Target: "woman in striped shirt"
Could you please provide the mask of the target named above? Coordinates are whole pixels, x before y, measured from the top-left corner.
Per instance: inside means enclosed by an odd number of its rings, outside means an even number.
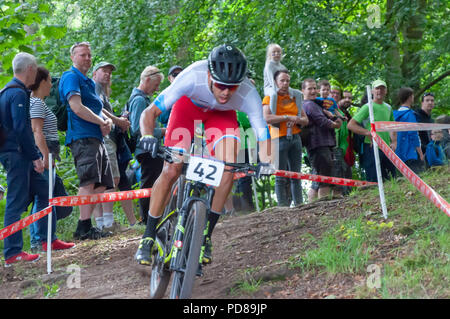
[[[32,128],[36,144],[43,157],[45,168],[44,175],[48,180],[49,166],[49,155],[51,152],[53,160],[51,165],[54,166],[54,159],[59,157],[60,148],[57,129],[57,118],[44,102],[44,98],[50,94],[50,90],[52,86],[52,81],[48,70],[42,67],[38,67],[35,83],[29,87],[32,91],[30,102],[30,115]],[[41,250],[40,244],[42,244],[42,250],[47,250],[47,233],[37,228],[35,223],[30,225],[31,246],[32,250]],[[52,233],[51,245],[53,250],[58,250],[72,248],[76,244],[64,242],[56,238],[56,222],[57,218],[55,209],[53,209],[52,224]],[[35,205],[31,213],[36,213]]]

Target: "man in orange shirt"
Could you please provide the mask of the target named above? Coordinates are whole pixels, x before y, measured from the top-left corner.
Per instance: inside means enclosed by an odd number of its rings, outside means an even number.
[[[300,126],[304,126],[308,125],[308,118],[303,110],[299,111],[295,99],[289,95],[290,76],[288,70],[280,70],[275,73],[274,77],[278,90],[276,115],[271,113],[270,106],[270,96],[265,96],[263,100],[263,115],[268,124],[279,124],[279,129],[270,125],[270,134],[275,143],[279,144],[278,165],[278,169],[300,172],[301,168],[302,152],[302,147],[300,135]],[[279,206],[290,206],[286,190],[286,184],[289,182],[289,178],[276,177],[275,184],[275,189]],[[300,205],[302,202],[302,192],[301,181],[294,178],[291,182],[291,191],[294,205]]]

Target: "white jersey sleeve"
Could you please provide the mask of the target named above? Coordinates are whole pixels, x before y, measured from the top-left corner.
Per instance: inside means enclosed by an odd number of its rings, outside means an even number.
[[[196,106],[209,110],[225,111],[232,110],[239,110],[247,114],[252,127],[255,131],[259,141],[270,138],[269,130],[266,122],[263,117],[262,108],[262,101],[256,89],[247,77],[244,80],[228,102],[224,104],[218,103],[208,85],[207,71],[208,72],[207,60],[203,60],[194,63],[180,73],[172,84],[161,92],[153,102],[162,112],[172,108],[173,104],[183,96],[189,97]]]

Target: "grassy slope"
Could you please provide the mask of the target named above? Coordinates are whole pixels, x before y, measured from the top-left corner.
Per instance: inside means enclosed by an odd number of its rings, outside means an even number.
[[[343,209],[353,209],[357,214],[349,214],[340,220],[330,221],[333,226],[318,239],[311,238],[312,248],[290,258],[291,266],[306,272],[324,272],[331,275],[339,273],[359,275],[371,282],[356,289],[355,296],[362,298],[448,298],[450,294],[448,284],[450,277],[449,255],[450,251],[450,218],[438,209],[405,179],[401,178],[384,184],[389,217],[386,221],[382,216],[377,187],[366,190],[357,190],[352,193],[349,202],[350,207],[343,207]],[[449,168],[445,167],[428,173],[422,179],[448,201],[450,197]]]
[[[287,261],[291,268],[303,273],[320,273],[332,276],[336,274],[347,274],[364,282],[373,277],[372,286],[377,285],[377,269],[379,272],[380,288],[370,288],[365,284],[346,287],[351,290],[351,295],[358,298],[448,298],[450,291],[448,286],[450,271],[449,261],[450,219],[404,179],[404,178],[385,183],[385,189],[389,218],[384,220],[381,213],[377,188],[359,189],[354,191],[337,214],[327,214],[320,222],[325,230],[320,236],[315,237],[306,235],[307,248],[290,257]],[[448,201],[450,197],[449,176],[450,169],[447,167],[427,173],[422,179]],[[58,235],[61,239],[70,240],[79,213],[75,212],[72,216],[58,223]],[[24,231],[25,250],[29,245],[28,231]],[[1,228],[5,200],[0,202]],[[367,268],[371,265],[378,265],[374,268]],[[125,220],[120,208],[120,216]],[[255,283],[249,283],[250,288]]]

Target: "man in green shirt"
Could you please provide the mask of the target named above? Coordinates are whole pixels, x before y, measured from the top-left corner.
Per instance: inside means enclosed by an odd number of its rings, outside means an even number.
[[[348,129],[357,134],[366,136],[362,148],[360,162],[366,173],[367,181],[377,182],[377,177],[372,140],[370,131],[369,110],[369,105],[365,103],[350,121],[348,124]],[[374,121],[394,121],[393,111],[390,105],[384,102],[387,92],[387,84],[382,80],[377,80],[372,83],[373,106],[374,116]],[[388,179],[390,174],[394,178],[396,175],[396,168],[385,155],[383,152],[379,151],[382,174],[383,179]],[[378,134],[386,144],[390,145],[391,149],[395,152],[397,140],[396,132],[379,132]]]

